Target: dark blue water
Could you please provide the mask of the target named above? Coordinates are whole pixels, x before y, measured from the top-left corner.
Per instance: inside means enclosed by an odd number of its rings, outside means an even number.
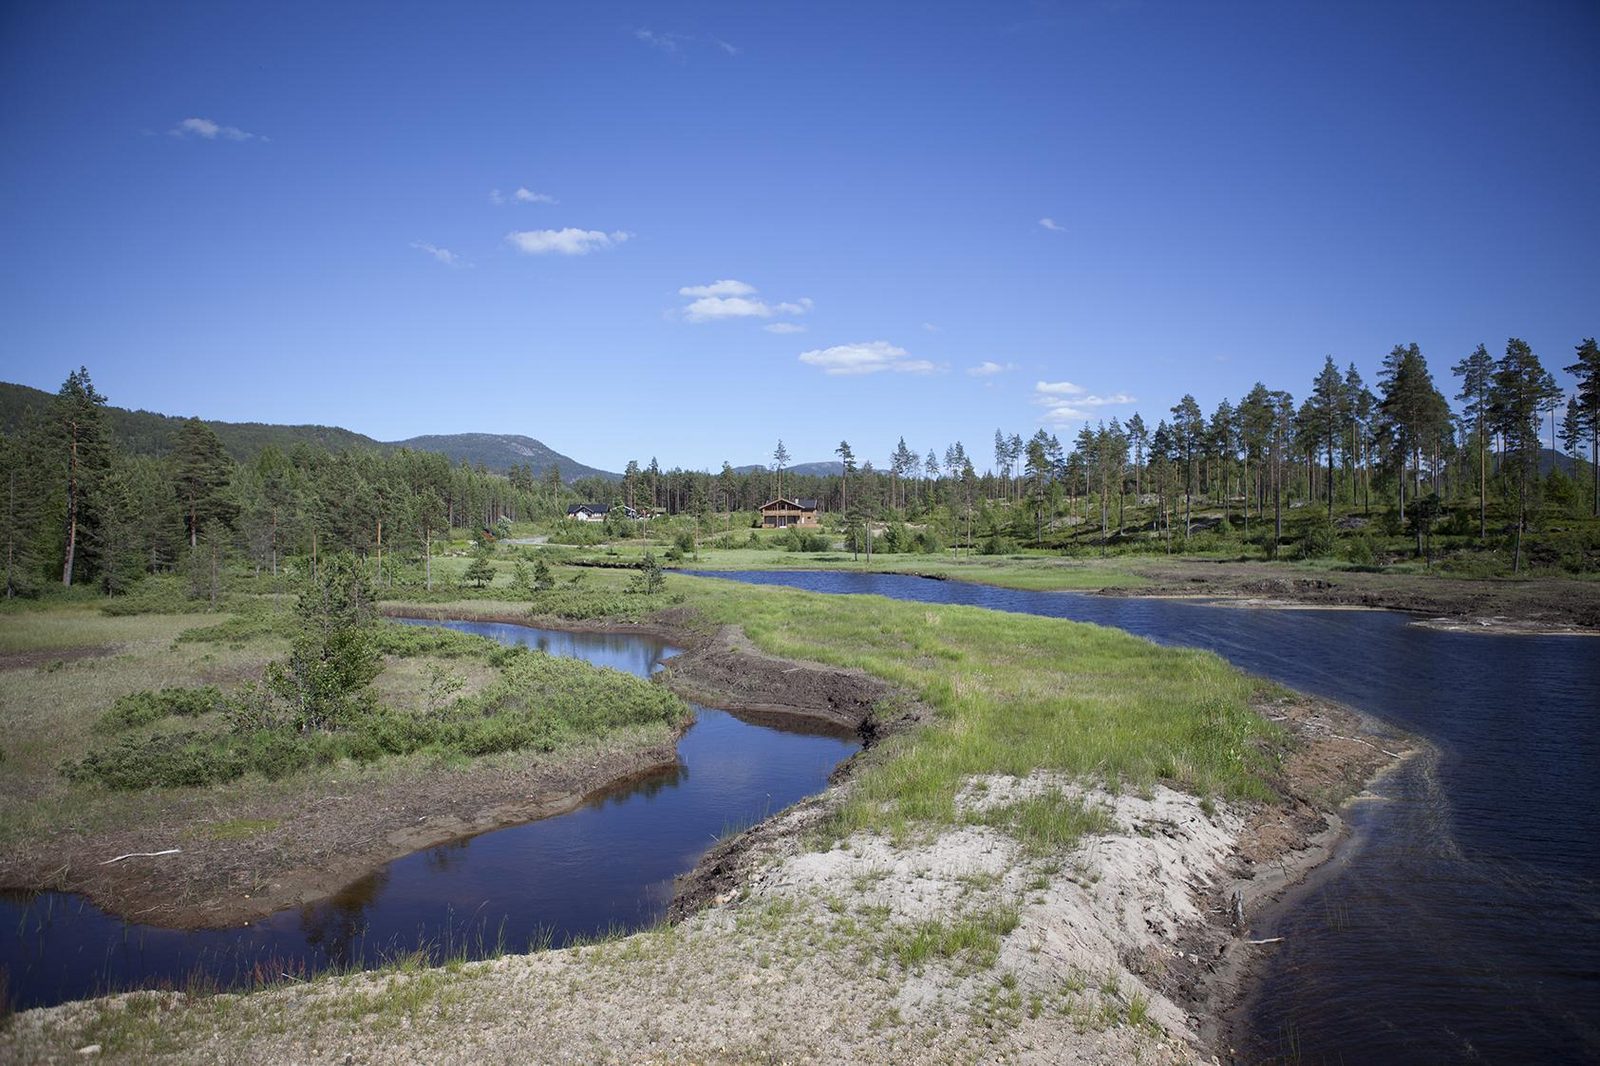
[[[514,951],[653,924],[665,913],[675,876],[689,870],[717,837],[754,822],[824,788],[830,771],[858,748],[852,740],[750,724],[724,712],[697,706],[697,720],[678,744],[678,766],[599,794],[572,813],[463,840],[403,857],[318,904],[285,911],[240,929],[181,931],[127,923],[101,912],[81,897],[60,893],[0,894],[0,966],[8,971],[11,999],[18,1008],[51,1004],[115,989],[184,985],[194,974],[226,987],[284,974],[305,975],[332,968],[369,967],[421,948],[437,959],[461,952],[481,955],[499,948]],[[613,634],[572,634],[490,623],[448,623],[452,628],[579,657],[646,676],[676,650],[651,638]]]
[[[1181,601],[1019,591],[896,575],[806,572],[710,574],[761,584],[1036,614],[1114,626],[1162,643],[1211,649],[1249,672],[1356,707],[1432,742],[1433,749],[1378,785],[1379,800],[1358,802],[1351,810],[1352,844],[1310,885],[1256,925],[1256,936],[1279,936],[1240,1016],[1239,1056],[1243,1061],[1319,1063],[1552,1062],[1600,1061],[1600,639],[1581,637],[1496,636],[1428,630],[1393,612],[1255,609]]]

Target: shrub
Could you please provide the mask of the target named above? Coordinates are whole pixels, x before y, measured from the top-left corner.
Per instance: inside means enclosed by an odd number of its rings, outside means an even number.
[[[94,730],[100,733],[115,733],[145,725],[169,717],[197,717],[225,709],[223,694],[213,685],[190,689],[171,687],[155,691],[145,690],[120,697],[104,715],[95,723]]]
[[[1342,554],[1347,561],[1357,566],[1373,566],[1376,561],[1376,552],[1374,544],[1370,536],[1362,533],[1348,539],[1344,544]]]
[[[79,761],[62,764],[62,774],[75,781],[96,781],[112,789],[132,790],[156,787],[195,787],[225,782],[242,776],[246,768],[245,758],[221,737],[190,732],[151,736],[142,740],[125,739],[113,747],[92,752]]]
[[[1303,532],[1297,550],[1301,559],[1312,559],[1326,557],[1333,553],[1335,541],[1334,527],[1325,517],[1309,523]]]

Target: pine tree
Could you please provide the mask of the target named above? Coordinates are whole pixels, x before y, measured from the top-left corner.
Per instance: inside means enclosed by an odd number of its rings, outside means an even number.
[[[1189,394],[1185,394],[1178,404],[1171,408],[1173,419],[1170,429],[1174,445],[1184,464],[1185,538],[1189,537],[1192,527],[1192,494],[1194,486],[1194,461],[1196,451],[1200,445],[1205,423],[1203,414],[1195,398]]]
[[[840,458],[841,464],[841,512],[848,513],[848,485],[849,475],[856,469],[856,461],[850,446],[847,441],[841,441],[835,452]]]
[[[1461,391],[1455,398],[1464,402],[1463,417],[1471,423],[1478,445],[1480,524],[1480,542],[1486,540],[1487,532],[1486,517],[1489,419],[1490,411],[1489,395],[1494,371],[1494,362],[1484,345],[1480,344],[1476,349],[1453,367],[1453,373],[1461,379]]]
[[[1345,402],[1344,382],[1331,355],[1325,358],[1324,367],[1315,379],[1309,403],[1316,434],[1322,447],[1326,449],[1327,467],[1326,493],[1328,516],[1332,520],[1334,504],[1334,467],[1335,453],[1345,418]]]
[[[1406,498],[1405,487],[1409,460],[1420,477],[1421,453],[1424,443],[1441,432],[1449,423],[1449,406],[1436,388],[1419,347],[1414,344],[1394,346],[1385,360],[1380,378],[1381,399],[1378,406],[1383,419],[1384,434],[1391,446],[1391,455],[1398,467],[1400,517],[1404,519]]]
[[[1528,526],[1528,513],[1535,500],[1542,443],[1539,435],[1543,413],[1562,395],[1553,378],[1544,368],[1527,343],[1517,338],[1510,338],[1505,354],[1496,364],[1490,392],[1491,420],[1505,442],[1506,472],[1512,482],[1518,506],[1513,572],[1520,571],[1523,536]]]
[[[226,494],[233,472],[234,464],[214,431],[198,418],[190,417],[179,426],[173,461],[175,491],[183,506],[186,537],[191,549],[197,546],[201,530],[208,523],[215,520],[231,526],[237,510]]]
[[[776,489],[775,498],[783,498],[783,472],[788,463],[790,455],[780,437],[773,453],[773,459],[776,471]]]
[[[1578,379],[1578,388],[1575,400],[1579,413],[1578,426],[1587,428],[1590,438],[1589,459],[1593,481],[1593,515],[1600,518],[1600,347],[1594,338],[1586,338],[1576,348],[1577,362],[1563,369]]]
[[[492,550],[486,546],[481,548],[476,552],[472,561],[463,573],[463,580],[472,582],[477,589],[493,582],[495,575],[495,571],[491,561]]]
[[[13,435],[0,435],[0,492],[5,496],[0,514],[0,536],[4,543],[5,598],[9,599],[36,594],[40,586],[42,559],[40,544],[44,530],[44,488],[38,475],[42,467],[40,460],[41,427],[36,426]]]

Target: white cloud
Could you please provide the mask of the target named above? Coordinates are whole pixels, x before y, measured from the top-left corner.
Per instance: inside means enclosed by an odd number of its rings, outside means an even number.
[[[508,202],[524,203],[555,204],[560,202],[550,195],[531,190],[525,187],[520,187],[510,194],[503,193],[498,189],[492,189],[489,195],[490,202],[498,207]]]
[[[751,295],[758,290],[744,282],[730,279],[716,281],[706,285],[680,287],[679,295],[694,297],[718,297]]]
[[[1043,217],[1038,220],[1038,225],[1052,232],[1065,232],[1065,227],[1059,224],[1051,217]]]
[[[256,135],[233,126],[223,125],[211,119],[190,117],[184,120],[168,131],[170,136],[181,138],[195,137],[206,140],[223,139],[237,141],[258,139]]]
[[[978,377],[992,376],[1008,372],[1017,369],[1016,365],[1012,363],[1001,364],[991,361],[985,361],[980,364],[967,370],[968,375]]]
[[[679,50],[679,42],[687,39],[683,35],[668,33],[657,33],[647,28],[639,28],[634,30],[633,34],[636,39],[652,47],[671,54],[676,54]]]
[[[931,322],[922,322],[921,327],[925,332],[934,333],[941,332],[941,327]]]
[[[457,254],[445,248],[440,247],[427,242],[411,242],[411,247],[425,252],[441,264],[450,267],[460,267],[470,265]]]
[[[800,324],[791,322],[777,322],[768,324],[762,327],[765,331],[777,334],[796,334],[806,332],[806,327]]]
[[[569,227],[559,230],[534,230],[508,233],[506,240],[525,254],[535,255],[540,254],[585,255],[592,251],[607,249],[625,242],[634,235],[625,231],[607,232]]]
[[[685,45],[705,45],[717,48],[730,57],[739,55],[741,51],[739,47],[725,40],[715,37],[700,38],[695,36],[678,33],[654,31],[648,28],[637,28],[632,31],[633,38],[650,47],[682,60]]]
[[[681,310],[684,320],[697,323],[737,318],[769,318],[777,316],[800,316],[810,311],[814,303],[808,298],[769,304],[756,296],[756,288],[744,282],[732,279],[723,279],[704,285],[681,287],[678,294],[696,298]]]
[[[906,350],[883,341],[874,341],[836,346],[802,352],[798,357],[801,362],[821,368],[826,374],[835,376],[860,375],[889,371],[908,373],[931,373],[940,368],[930,361],[911,358]]]
[[[1047,408],[1042,418],[1045,422],[1062,423],[1073,421],[1086,421],[1094,416],[1097,409],[1108,406],[1121,406],[1136,402],[1136,398],[1129,394],[1118,392],[1102,395],[1091,393],[1086,389],[1069,381],[1050,382],[1038,381],[1035,386],[1034,402]]]

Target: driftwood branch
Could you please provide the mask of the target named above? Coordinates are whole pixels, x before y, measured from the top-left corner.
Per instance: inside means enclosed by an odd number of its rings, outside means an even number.
[[[182,849],[176,848],[172,848],[160,851],[129,853],[117,856],[113,858],[100,863],[98,865],[109,865],[129,858],[140,857],[154,857],[180,853]]]
[[[1360,743],[1373,748],[1388,756],[1395,758],[1401,758],[1403,754],[1388,750],[1363,739],[1357,737],[1353,737],[1330,733],[1331,737]]]

